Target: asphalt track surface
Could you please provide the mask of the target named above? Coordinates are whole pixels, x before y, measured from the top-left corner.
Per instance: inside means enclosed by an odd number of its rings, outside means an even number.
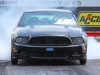
[[[86,65],[80,65],[78,61],[74,61],[62,60],[34,60],[36,61],[30,60],[20,60],[18,64],[19,65],[12,65],[10,61],[0,61],[0,75],[100,75],[100,60],[88,60]]]

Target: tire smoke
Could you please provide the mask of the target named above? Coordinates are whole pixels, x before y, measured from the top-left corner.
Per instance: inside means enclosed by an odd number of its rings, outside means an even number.
[[[32,7],[10,7],[8,11],[7,12],[3,10],[2,9],[2,13],[1,13],[0,14],[0,60],[10,60],[11,56],[11,34],[13,30],[13,29],[17,24],[21,16],[24,11],[24,10],[35,9]],[[88,37],[88,47],[87,54],[88,60],[95,59],[100,59],[100,43],[96,41],[96,39],[92,37]],[[0,9],[0,13],[1,11]]]
[[[14,29],[17,24],[24,10],[23,8],[23,10],[19,8],[18,9],[14,9],[17,7],[10,7],[8,8],[7,6],[8,11],[6,13],[6,10],[2,10],[0,16],[0,60],[10,60],[11,56],[11,34],[13,31],[13,27]]]
[[[96,59],[100,59],[100,42],[97,41],[95,37],[88,37],[88,42],[87,55],[87,59],[90,60]]]
[[[10,60],[11,58],[11,34],[13,31],[13,27],[14,29],[17,24],[23,12],[27,10],[34,9],[34,7],[19,6],[15,6],[13,7],[4,7],[7,8],[8,11],[6,13],[6,10],[1,10],[0,11],[0,60]],[[41,7],[36,7],[39,8]],[[1,8],[3,9],[3,7]]]

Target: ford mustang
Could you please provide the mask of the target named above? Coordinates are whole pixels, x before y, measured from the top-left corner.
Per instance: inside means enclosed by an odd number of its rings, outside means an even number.
[[[70,10],[54,9],[35,9],[33,10],[29,10],[24,12],[21,17],[17,25],[14,29],[12,34],[11,35],[11,62],[13,65],[18,64],[18,59],[62,59],[75,60],[79,60],[80,64],[84,64],[85,66],[87,59],[87,35],[81,28],[78,24],[75,16]]]

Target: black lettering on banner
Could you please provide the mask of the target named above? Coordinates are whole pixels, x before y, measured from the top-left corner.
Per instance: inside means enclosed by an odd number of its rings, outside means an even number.
[[[61,5],[62,3],[62,1],[58,1],[58,4]]]
[[[80,20],[80,22],[83,21],[85,25],[86,24],[87,24],[91,23],[86,21],[88,21],[88,18],[85,19],[85,16],[82,16]]]
[[[96,22],[100,22],[100,16],[98,16]]]
[[[92,16],[91,21],[91,22],[95,22],[97,21],[93,19],[97,18],[97,16]]]
[[[42,5],[58,5],[56,4],[61,5],[81,5],[81,1],[69,1],[71,0],[66,1],[62,1],[58,0],[59,1],[42,1]],[[3,3],[2,1],[2,4],[6,4],[8,3],[11,4],[9,2],[5,3],[6,2]],[[16,4],[18,2],[13,2],[13,4]],[[1,5],[1,1],[0,3]]]
[[[80,22],[83,21],[84,23],[85,19],[85,16],[82,16],[80,20]]]
[[[93,22],[94,15],[93,17],[92,15],[91,22]]]
[[[86,18],[85,22],[83,23],[87,24],[91,23],[86,21],[90,20],[90,18]]]
[[[95,18],[94,22],[96,22],[97,16],[95,16]]]
[[[77,5],[81,5],[81,1],[77,1]]]
[[[72,5],[76,5],[76,1],[72,1]]]
[[[85,16],[82,16],[80,20],[81,23],[82,21],[86,24],[87,19],[85,19]]]
[[[80,16],[79,22],[84,22],[84,24],[88,24],[87,25],[91,23],[92,21],[92,23],[95,22],[99,22],[100,24],[100,18],[99,14],[95,15],[92,14],[93,12],[91,14],[87,14],[87,16]]]
[[[0,5],[17,5],[17,1],[6,1],[2,0],[1,2],[0,0]]]

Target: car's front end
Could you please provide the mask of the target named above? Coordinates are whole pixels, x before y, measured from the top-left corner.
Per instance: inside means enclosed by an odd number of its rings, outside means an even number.
[[[63,25],[56,23],[54,24],[48,24],[42,25],[42,24],[31,26],[21,26],[17,27],[15,31],[13,32],[12,37],[12,53],[11,53],[12,55],[11,60],[12,58],[12,62],[14,65],[18,60],[16,59],[65,59],[76,60],[80,60],[81,65],[86,63],[87,56],[86,52],[87,54],[87,36],[82,30],[79,26],[69,26],[68,24],[68,26],[61,24]],[[55,19],[57,20],[56,18],[60,18],[57,16]],[[45,22],[44,20],[43,23]],[[48,23],[47,20],[46,22]],[[15,60],[16,62],[14,62]],[[49,14],[50,16],[50,13]]]
[[[86,47],[84,43],[80,44],[73,45],[69,37],[59,36],[61,37],[57,36],[48,36],[50,37],[45,36],[39,37],[41,36],[37,37],[31,38],[31,41],[27,44],[21,44],[15,43],[15,48],[12,49],[16,50],[15,55],[14,53],[15,57],[12,58],[23,59],[28,59],[32,58],[41,59],[86,59],[86,51],[87,51]],[[78,38],[80,39],[84,40],[82,38]],[[48,43],[45,42],[49,41],[48,42]],[[68,41],[67,43],[65,42]],[[38,40],[35,40],[36,39]],[[56,41],[53,41],[54,40]],[[41,43],[38,43],[39,42]],[[58,44],[55,44],[56,43]]]

